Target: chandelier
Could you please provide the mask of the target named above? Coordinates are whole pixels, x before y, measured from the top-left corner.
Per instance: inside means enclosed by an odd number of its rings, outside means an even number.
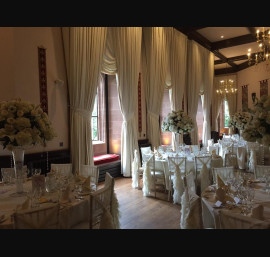
[[[248,54],[247,52],[248,58],[248,64],[249,66],[254,64],[256,65],[261,62],[269,60],[270,48],[270,30],[265,30],[263,26],[262,31],[259,30],[259,28],[256,32],[257,41],[258,45],[258,52],[257,52],[253,54],[251,53],[251,49],[248,49]]]
[[[235,85],[234,80],[231,79],[227,77],[228,78],[219,81],[219,89],[216,90],[216,93],[221,96],[225,99],[229,98],[228,97],[233,95],[237,93],[237,89]]]

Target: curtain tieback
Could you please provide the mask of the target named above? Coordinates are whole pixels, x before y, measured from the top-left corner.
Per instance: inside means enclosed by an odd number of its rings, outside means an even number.
[[[159,119],[159,115],[155,113],[148,111],[147,114],[151,117],[156,118],[154,119]]]
[[[78,114],[84,117],[85,118],[90,120],[92,116],[92,114],[89,110],[77,108],[72,106],[70,106],[70,108],[73,112]]]

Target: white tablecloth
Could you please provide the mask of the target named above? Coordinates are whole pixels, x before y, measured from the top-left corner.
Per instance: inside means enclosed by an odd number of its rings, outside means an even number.
[[[60,219],[60,228],[67,229],[81,222],[89,219],[89,195],[85,196],[83,200],[77,200],[71,191],[70,198],[71,202],[65,204],[61,204],[59,217]],[[21,196],[12,196],[13,193],[15,193],[15,185],[5,185],[0,182],[0,215],[4,214],[7,218],[4,222],[0,223],[0,229],[13,229],[13,221],[11,216],[14,212],[16,208],[20,205],[27,199],[27,195],[25,194]],[[32,185],[31,181],[27,181],[24,185],[24,191],[28,191],[31,190]],[[41,197],[48,199],[51,197],[57,198],[58,191],[54,193],[46,194]],[[40,203],[44,206],[49,203]]]
[[[218,229],[220,228],[219,217],[219,213],[220,209],[216,208],[214,208],[216,202],[215,197],[215,192],[210,190],[210,188],[207,188],[202,194],[202,212],[204,227],[207,228],[214,228]],[[266,221],[270,221],[270,195],[266,192],[262,190],[262,189],[264,185],[263,183],[255,183],[254,188],[255,186],[255,192],[254,205],[259,204],[263,205],[264,209],[264,220]],[[238,207],[227,210],[236,213],[240,213],[241,211],[239,207]],[[224,209],[226,208],[221,208]]]

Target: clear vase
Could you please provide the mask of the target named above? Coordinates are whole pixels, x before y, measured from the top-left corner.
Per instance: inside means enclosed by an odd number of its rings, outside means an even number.
[[[23,189],[24,175],[23,167],[24,161],[24,149],[19,147],[12,149],[13,162],[14,162],[15,177],[16,191],[17,194],[22,194],[24,193]]]
[[[180,148],[179,150],[179,147],[183,146],[183,134],[173,133],[174,135],[174,139],[173,143],[174,141],[173,145],[172,143],[173,149],[175,152],[179,152]]]

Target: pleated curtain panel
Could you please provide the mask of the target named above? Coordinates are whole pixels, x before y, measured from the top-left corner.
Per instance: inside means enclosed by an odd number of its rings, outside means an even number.
[[[105,46],[107,29],[106,27],[63,27],[62,31],[66,64],[69,93],[70,99],[70,125],[71,141],[70,145],[71,153],[71,159],[73,166],[73,170],[80,171],[80,165],[82,164],[93,165],[93,152],[91,131],[91,119],[94,102],[97,90],[97,86],[99,81]]]
[[[176,111],[182,108],[182,100],[186,92],[187,112],[193,119],[196,128],[191,134],[192,144],[198,144],[198,132],[196,118],[200,90],[204,90],[203,103],[204,122],[203,129],[203,140],[205,144],[210,137],[210,109],[213,90],[214,62],[214,54],[188,38],[185,35],[171,27],[63,27],[62,31],[66,63],[70,100],[71,146],[71,155],[74,170],[79,171],[81,164],[93,165],[93,150],[91,134],[91,116],[100,76],[100,73],[116,75],[118,98],[123,119],[121,137],[121,171],[124,177],[130,177],[134,151],[138,146],[138,138],[136,114],[137,106],[137,95],[139,72],[141,71],[143,84],[145,91],[147,118],[147,137],[153,148],[161,145],[159,117],[164,90],[169,90],[171,109]],[[218,113],[220,102],[213,102],[215,109],[212,113],[213,117]],[[236,98],[229,103],[230,112],[236,109]],[[174,134],[171,141],[175,142]]]
[[[186,89],[186,73],[187,51],[187,37],[183,34],[178,32],[177,30],[173,29],[170,48],[170,58],[169,62],[171,81],[171,87],[169,91],[169,94],[171,106],[171,110],[177,111],[182,109],[182,104],[184,93]],[[171,133],[172,135],[172,144],[175,150],[175,133]]]
[[[142,79],[145,89],[145,94],[147,114],[147,134],[148,138],[151,143],[153,148],[159,146],[161,142],[160,137],[160,130],[159,117],[161,109],[161,104],[163,97],[166,81],[166,76],[168,61],[167,34],[165,30],[169,28],[159,27],[147,27],[143,29],[142,44]]]

